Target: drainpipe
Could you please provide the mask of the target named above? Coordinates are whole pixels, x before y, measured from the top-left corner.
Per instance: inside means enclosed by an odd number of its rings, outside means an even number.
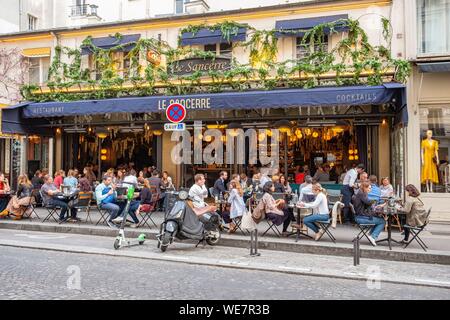
[[[22,31],[22,0],[19,0],[19,31]]]

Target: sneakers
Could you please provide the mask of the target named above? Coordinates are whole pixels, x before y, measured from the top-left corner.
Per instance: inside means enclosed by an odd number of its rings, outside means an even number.
[[[112,228],[117,229],[117,227],[112,221],[108,220],[107,221],[108,226]]]
[[[374,246],[378,245],[376,243],[376,241],[371,235],[369,236],[368,237],[368,238],[372,245]]]
[[[132,228],[137,228],[138,226],[138,224],[134,223],[133,223],[129,226]]]
[[[321,229],[316,233],[315,237],[315,241],[318,241],[322,236],[325,232],[325,230]]]
[[[123,221],[123,217],[116,217],[115,219],[111,220],[112,222],[117,223],[121,223]]]

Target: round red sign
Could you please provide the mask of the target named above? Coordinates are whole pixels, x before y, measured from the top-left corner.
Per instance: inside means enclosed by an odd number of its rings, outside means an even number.
[[[177,123],[181,122],[185,119],[186,115],[186,110],[184,106],[180,104],[176,103],[173,103],[168,106],[166,110],[166,115],[167,119],[173,123]]]

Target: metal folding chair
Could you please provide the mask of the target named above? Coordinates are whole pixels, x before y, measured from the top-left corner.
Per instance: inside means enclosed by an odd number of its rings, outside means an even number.
[[[369,233],[371,229],[376,225],[374,224],[360,224],[356,222],[357,225],[360,231],[357,235],[353,240],[354,242],[357,238],[358,241],[365,237],[369,242],[373,247],[373,245],[369,238]],[[356,217],[356,212],[354,207],[352,203],[349,203],[349,207],[354,217]]]
[[[249,231],[247,230],[244,231],[241,227],[242,219],[242,217],[237,217],[232,219],[231,219],[235,225],[236,226],[236,230],[240,231],[243,235],[245,235],[249,234]]]
[[[331,239],[333,243],[336,243],[336,239],[329,229],[332,223],[331,219],[326,220],[328,221],[316,221],[315,224],[320,228],[324,230],[324,232],[320,237],[318,240],[320,240],[323,236],[325,233]]]
[[[155,222],[152,218],[152,216],[156,210],[156,207],[159,200],[159,195],[157,194],[152,194],[151,204],[149,204],[149,209],[143,212],[142,208],[139,212],[142,216],[142,220],[139,222],[138,227],[147,225],[151,229],[151,225],[149,224],[149,220],[156,228],[158,228],[156,223]]]
[[[95,224],[95,225],[99,225],[99,224],[103,223],[107,224],[107,220],[109,216],[109,211],[105,209],[102,209],[100,205],[97,202],[97,210],[98,210],[100,214],[100,218],[99,219]]]
[[[41,221],[44,222],[50,219],[50,218],[54,218],[52,219],[56,222],[60,221],[58,220],[59,218],[58,211],[62,208],[56,205],[52,205],[43,203],[43,206],[48,212],[47,216]],[[44,199],[43,195],[41,191],[39,191],[41,198]],[[56,214],[56,219],[55,217]]]
[[[426,217],[426,221],[424,225],[420,227],[416,227],[410,226],[406,224],[402,227],[405,229],[408,229],[413,236],[405,245],[404,248],[407,248],[411,242],[416,241],[426,253],[428,247],[420,237],[420,233],[424,230],[428,223],[428,219],[431,212],[431,208],[427,211]]]
[[[270,220],[269,220],[266,215],[266,220],[269,226],[265,232],[261,235],[263,236],[270,230],[272,230],[275,234],[276,236],[281,237],[282,235],[281,233],[275,224]]]
[[[29,218],[31,221],[33,213],[39,220],[40,218],[38,214],[37,214],[35,210],[38,205],[42,205],[43,204],[38,204],[39,194],[39,189],[33,189],[31,195],[29,204],[23,207],[25,207],[23,218]],[[29,211],[29,214],[26,213]]]
[[[329,209],[331,211],[336,202],[342,202],[342,195],[334,193],[328,193],[327,197],[328,201]],[[337,218],[340,224],[342,224],[342,211],[340,215],[337,215]]]
[[[86,217],[86,221],[87,223],[90,218],[91,223],[93,222],[91,217],[90,214],[90,209],[91,205],[90,204],[93,197],[93,193],[91,192],[80,192],[78,195],[77,201],[74,206],[73,208],[77,209],[77,210],[81,211],[85,210],[87,215]]]

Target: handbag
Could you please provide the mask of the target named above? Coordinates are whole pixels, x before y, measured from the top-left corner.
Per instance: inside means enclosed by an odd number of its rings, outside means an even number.
[[[253,219],[252,215],[250,211],[246,211],[242,217],[241,222],[241,228],[244,230],[255,230],[257,229],[257,225],[255,221]]]
[[[266,212],[265,211],[265,204],[263,200],[261,200],[256,207],[251,213],[251,215],[255,223],[258,223],[262,221],[265,217]]]

